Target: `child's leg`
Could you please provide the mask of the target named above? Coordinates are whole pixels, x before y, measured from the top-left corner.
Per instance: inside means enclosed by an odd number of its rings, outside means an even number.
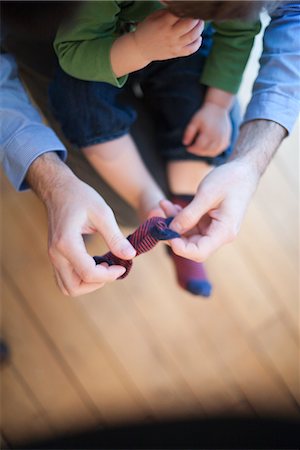
[[[162,155],[167,163],[167,167],[170,190],[173,194],[172,201],[184,207],[192,198],[200,182],[215,165],[219,165],[227,160],[233,147],[229,147],[220,155],[215,158],[199,158],[189,153],[182,142],[185,130],[190,120],[202,104],[206,91],[206,87],[200,84],[199,79],[208,54],[211,43],[210,31],[207,31],[207,37],[203,32],[203,43],[199,51],[189,57],[173,59],[162,63],[158,62],[148,68],[152,71],[142,85],[145,99],[153,111],[153,116],[156,122],[157,136]],[[174,262],[179,283],[182,287],[197,295],[208,296],[211,290],[211,286],[207,279],[203,264],[198,263],[181,258],[171,253]],[[233,125],[233,130],[237,131],[238,127]],[[233,133],[232,138],[233,143],[236,133]],[[234,121],[237,122],[237,113]]]
[[[159,201],[163,199],[164,195],[159,187],[146,168],[130,135],[127,134],[117,139],[83,148],[82,150],[91,164],[106,182],[125,200],[137,211],[141,219],[144,220],[148,217],[149,213],[156,209],[159,209]]]
[[[124,199],[139,212],[142,220],[153,207],[157,207],[159,202],[164,196],[162,192],[146,169],[128,132],[136,118],[136,113],[132,107],[119,101],[120,89],[105,82],[87,82],[70,76],[58,67],[55,78],[50,89],[50,98],[54,115],[60,123],[64,133],[71,143],[82,149],[86,157],[105,181]]]
[[[172,195],[171,199],[173,203],[178,204],[184,208],[192,199],[201,180],[214,168],[202,161],[196,160],[182,161],[169,161],[167,165],[167,171],[169,184]],[[174,263],[175,268],[178,281],[181,287],[196,295],[209,296],[211,292],[211,285],[209,281],[203,264],[192,261],[176,255],[169,249],[169,253]]]
[[[168,181],[171,193],[176,196],[181,195],[194,195],[196,191],[199,184],[202,180],[213,168],[213,166],[206,163],[206,162],[199,160],[175,160],[167,162],[167,173]]]

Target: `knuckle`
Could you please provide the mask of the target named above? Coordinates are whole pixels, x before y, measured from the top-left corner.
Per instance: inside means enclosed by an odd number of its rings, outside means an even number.
[[[109,241],[109,245],[114,248],[119,247],[124,238],[122,234],[120,233],[116,233],[110,237]]]
[[[188,210],[184,211],[184,219],[183,224],[185,225],[184,228],[188,227],[193,224],[194,220],[195,219],[194,214],[191,210],[187,209]]]
[[[182,49],[180,48],[173,48],[171,52],[172,56],[177,57],[182,55]]]
[[[65,253],[65,252],[67,248],[67,244],[65,238],[61,237],[56,237],[58,238],[55,238],[52,244],[53,248],[57,251],[61,253]]]
[[[51,244],[48,248],[48,255],[51,262],[54,262],[56,259],[56,251],[55,247]]]
[[[191,46],[187,48],[186,49],[184,53],[184,56],[188,56],[194,53],[193,46]]]
[[[192,36],[192,41],[194,41],[200,39],[200,32],[197,28],[197,30],[193,31]]]
[[[70,287],[69,287],[67,291],[67,296],[74,298],[79,296],[80,294],[80,293],[77,289]]]
[[[68,297],[72,296],[71,295],[69,291],[70,290],[60,288],[60,289],[63,294],[64,295]]]
[[[227,230],[226,235],[226,239],[228,243],[233,242],[236,238],[238,234],[238,229],[235,227],[228,227]]]
[[[79,274],[82,280],[82,281],[87,283],[92,282],[92,278],[91,276],[90,269],[86,268],[83,268],[81,269]]]
[[[110,220],[114,218],[114,214],[111,208],[107,205],[106,204],[104,209],[103,207],[102,215],[105,219]]]
[[[202,262],[202,258],[198,255],[200,254],[194,255],[196,254],[192,254],[192,255],[188,257],[195,262],[199,263]]]

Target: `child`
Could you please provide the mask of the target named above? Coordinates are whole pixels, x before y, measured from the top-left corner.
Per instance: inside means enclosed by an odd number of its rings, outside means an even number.
[[[133,207],[137,210],[142,221],[150,215],[161,215],[169,208],[165,196],[144,165],[128,131],[136,116],[131,106],[119,104],[117,96],[126,82],[139,82],[145,98],[155,117],[160,150],[167,163],[167,172],[172,202],[183,207],[191,200],[200,182],[213,167],[226,161],[232,149],[229,145],[232,129],[229,115],[254,39],[260,28],[260,22],[252,20],[262,6],[261,2],[235,1],[168,1],[163,4],[153,1],[98,1],[85,3],[74,20],[60,29],[54,43],[60,66],[50,92],[53,108],[67,138],[82,150],[89,161],[100,175]],[[179,283],[184,288],[196,295],[209,296],[211,287],[202,264],[184,259],[171,253],[175,266]],[[207,20],[214,19],[215,32],[211,46],[210,28],[206,26],[204,43],[200,49],[203,24],[201,19]]]

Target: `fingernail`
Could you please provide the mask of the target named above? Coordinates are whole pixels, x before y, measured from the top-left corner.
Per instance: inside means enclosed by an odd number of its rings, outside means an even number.
[[[182,230],[183,232],[183,227],[178,223],[174,222],[176,223],[172,223],[170,227],[173,231],[175,231],[180,234],[181,234]]]
[[[121,251],[122,255],[127,258],[132,258],[134,257],[136,252],[135,251],[131,246],[127,245],[125,246],[121,249]]]

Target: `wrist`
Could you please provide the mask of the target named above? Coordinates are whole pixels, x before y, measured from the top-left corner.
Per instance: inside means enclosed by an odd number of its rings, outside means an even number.
[[[232,94],[228,92],[223,91],[217,88],[210,87],[207,91],[205,97],[204,104],[212,104],[223,110],[227,112],[229,112],[232,106],[235,96]]]
[[[62,185],[76,178],[74,174],[58,156],[55,152],[47,152],[35,159],[29,168],[27,173],[26,180],[32,189],[45,205],[52,200],[53,194],[58,188],[61,189]]]
[[[142,66],[145,67],[153,61],[153,59],[148,55],[146,50],[144,49],[142,44],[141,43],[141,39],[139,38],[138,29],[131,33],[130,32],[133,43],[134,41],[135,50],[139,56],[139,58],[141,62],[141,64],[145,64]]]
[[[110,54],[111,64],[112,69],[116,77],[119,78],[133,72],[141,69],[147,66],[151,61],[146,58],[141,51],[136,41],[135,36],[135,32],[131,32],[123,35],[115,40],[111,48]]]
[[[248,122],[242,125],[241,127],[239,136],[230,160],[240,162],[248,166],[249,168],[258,179],[262,176],[276,151],[285,137],[287,133],[286,129],[277,123],[271,121],[259,119]]]

